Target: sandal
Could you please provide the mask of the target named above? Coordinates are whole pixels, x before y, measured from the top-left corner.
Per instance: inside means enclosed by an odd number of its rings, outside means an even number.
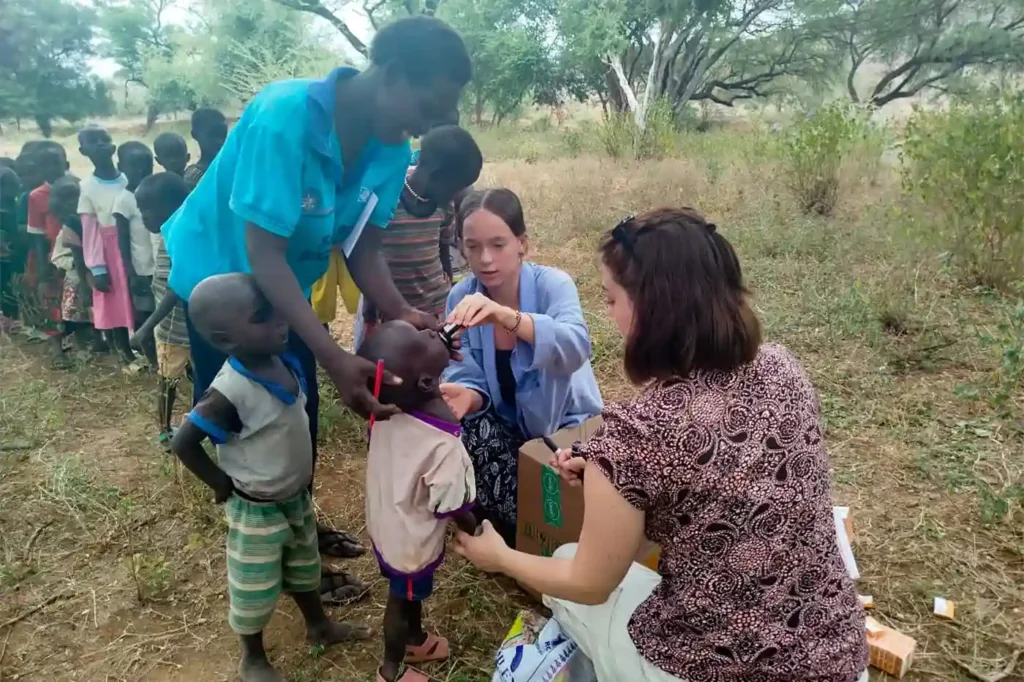
[[[427,637],[423,644],[417,646],[411,645],[407,645],[405,659],[405,663],[423,663],[441,661],[446,660],[449,655],[449,643],[447,639],[436,634],[430,633]]]
[[[424,673],[418,670],[412,668],[406,667],[400,676],[394,682],[429,682],[429,677]],[[387,682],[380,672],[378,667],[376,678],[376,682]]]
[[[346,531],[339,531],[331,529],[323,524],[317,523],[318,548],[321,556],[337,558],[355,558],[365,554],[366,549],[355,535]]]
[[[157,443],[163,446],[164,450],[167,452],[171,452],[171,442],[175,433],[162,430],[158,435],[156,439]]]
[[[326,606],[341,606],[351,604],[364,598],[368,595],[369,589],[349,572],[324,570],[321,575],[319,591],[322,603]]]

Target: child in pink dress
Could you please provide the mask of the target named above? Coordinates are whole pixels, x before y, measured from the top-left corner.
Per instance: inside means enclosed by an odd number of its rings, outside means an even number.
[[[94,173],[81,181],[79,210],[83,231],[83,256],[94,280],[93,303],[93,322],[95,329],[108,332],[123,362],[129,364],[136,359],[130,346],[128,331],[134,324],[131,294],[114,215],[114,206],[123,189],[127,186],[127,180],[114,164],[115,147],[108,132],[104,128],[89,126],[79,133],[80,152],[93,163]]]
[[[377,682],[427,682],[423,673],[410,669],[402,670],[403,664],[445,660],[450,652],[447,640],[422,628],[422,602],[432,593],[434,573],[444,558],[447,520],[451,519],[466,533],[474,533],[478,524],[470,511],[475,499],[475,481],[472,463],[461,441],[459,422],[443,399],[439,389],[441,372],[448,366],[449,350],[436,331],[419,331],[405,321],[386,322],[370,334],[359,350],[361,357],[382,362],[389,371],[403,380],[402,386],[386,386],[380,401],[396,404],[403,412],[373,426],[367,463],[366,513],[368,530],[382,574],[389,580],[390,588],[384,619],[385,661],[377,673]]]

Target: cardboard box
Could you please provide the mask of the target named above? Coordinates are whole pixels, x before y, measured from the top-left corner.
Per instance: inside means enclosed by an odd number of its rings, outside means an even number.
[[[911,637],[879,623],[869,616],[866,620],[867,639],[869,650],[869,661],[870,665],[896,678],[902,678],[909,669],[913,659],[913,655],[916,648],[916,641]]]
[[[560,545],[578,542],[582,527],[584,507],[583,488],[569,486],[548,464],[553,454],[540,438],[526,442],[519,451],[518,466],[518,513],[516,549],[533,555],[551,556]],[[598,415],[578,426],[561,430],[550,437],[559,448],[570,448],[573,443],[589,439],[603,423]],[[636,560],[656,572],[661,548],[645,539]],[[520,586],[537,599],[539,595],[534,590]]]

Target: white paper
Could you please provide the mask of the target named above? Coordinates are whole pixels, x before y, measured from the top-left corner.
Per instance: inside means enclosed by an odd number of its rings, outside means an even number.
[[[854,580],[858,580],[860,576],[856,561],[854,557],[850,540],[847,534],[844,521],[849,515],[849,507],[833,507],[834,524],[836,529],[837,539],[838,546],[849,576]]]
[[[343,255],[347,258],[351,255],[358,240],[378,202],[378,198],[375,193],[370,192],[366,200],[364,208],[351,232],[342,242]]]

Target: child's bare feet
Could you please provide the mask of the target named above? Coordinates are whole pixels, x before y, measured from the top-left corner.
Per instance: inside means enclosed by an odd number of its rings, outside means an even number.
[[[239,676],[243,682],[286,682],[286,680],[269,662],[266,658],[253,657],[251,658],[243,658],[239,664]]]
[[[307,639],[310,643],[323,645],[325,647],[340,643],[365,640],[369,638],[371,633],[370,629],[366,626],[353,624],[346,622],[336,622],[328,620],[323,625],[315,626],[310,626],[307,632]]]

